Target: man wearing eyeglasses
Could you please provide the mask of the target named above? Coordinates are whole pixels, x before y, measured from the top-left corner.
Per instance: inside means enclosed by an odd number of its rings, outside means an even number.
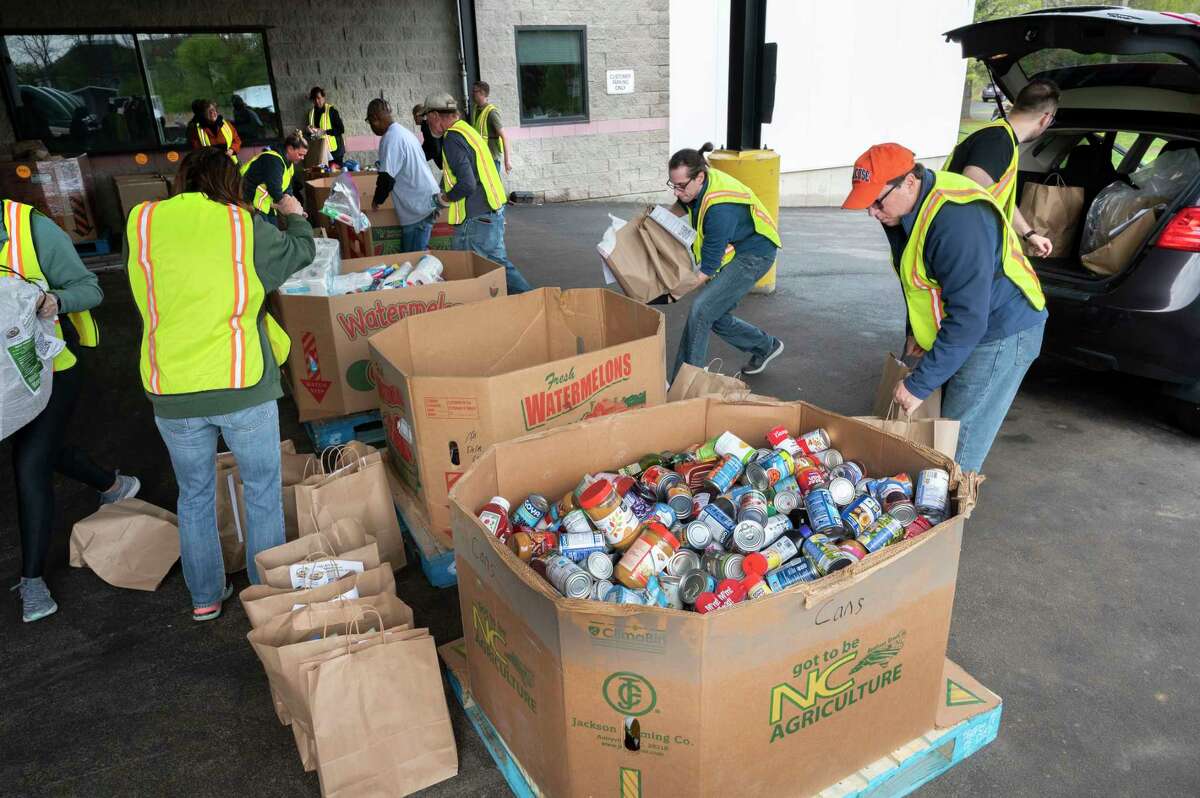
[[[856,161],[852,174],[852,189],[841,207],[865,210],[884,227],[905,298],[909,333],[907,351],[921,358],[911,374],[895,386],[893,400],[911,415],[936,388],[943,387],[942,415],[961,421],[956,460],[964,470],[979,471],[1028,368],[1040,352],[1046,317],[1045,300],[1037,277],[1021,249],[1020,240],[992,195],[967,177],[950,172],[928,170],[915,162],[913,153],[897,143],[874,145]]]
[[[1048,80],[1038,79],[1029,82],[1021,89],[1007,119],[998,119],[979,129],[959,143],[945,164],[945,170],[969,177],[992,194],[1019,236],[1030,244],[1033,253],[1040,257],[1050,257],[1053,244],[1048,238],[1037,233],[1026,221],[1017,206],[1017,177],[1020,143],[1031,141],[1041,136],[1054,121],[1058,106],[1060,93],[1056,84]]]

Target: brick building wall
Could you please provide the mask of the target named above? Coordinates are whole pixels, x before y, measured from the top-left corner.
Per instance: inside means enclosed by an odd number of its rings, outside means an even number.
[[[367,102],[382,93],[396,109],[399,122],[412,125],[408,110],[432,91],[447,91],[460,96],[462,83],[458,55],[458,29],[455,0],[289,0],[196,0],[100,2],[93,0],[58,0],[46,3],[0,3],[0,29],[9,34],[29,30],[82,32],[90,28],[126,29],[151,28],[207,28],[265,26],[273,74],[284,127],[302,126],[308,106],[307,91],[314,84],[323,86],[342,115],[351,152],[373,164],[377,140],[364,121]],[[96,178],[95,208],[103,223],[120,228],[122,222],[109,175],[154,172],[172,175],[176,167],[161,153],[147,152],[149,163],[135,164],[133,154],[92,156],[91,161]],[[0,151],[14,140],[14,131],[5,104],[0,101]]]
[[[500,108],[512,149],[513,172],[505,178],[508,190],[531,191],[540,199],[555,201],[616,197],[662,201],[665,195],[666,165],[668,158],[669,0],[594,2],[590,0],[476,0],[476,19],[481,79],[491,84],[491,100]],[[589,116],[588,123],[526,126],[520,124],[515,28],[519,26],[585,25]],[[606,70],[634,70],[634,94],[608,95]]]

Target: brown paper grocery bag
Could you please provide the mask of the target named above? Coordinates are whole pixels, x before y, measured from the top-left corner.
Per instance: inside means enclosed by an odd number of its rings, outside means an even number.
[[[354,518],[361,522],[368,533],[376,538],[381,559],[390,563],[397,570],[406,564],[402,536],[388,484],[382,456],[376,453],[371,457],[359,460],[327,476],[315,484],[296,485],[295,496],[300,536],[309,535],[341,518]]]
[[[300,562],[310,555],[320,553],[335,555],[367,545],[369,537],[361,523],[357,519],[347,518],[336,521],[316,534],[296,539],[258,553],[254,559],[259,582],[266,582],[266,571]]]
[[[369,542],[360,547],[347,550],[335,555],[319,552],[308,555],[305,560],[265,570],[262,581],[269,586],[296,589],[309,589],[321,586],[353,573],[360,573],[380,566],[383,562],[380,557],[376,540],[372,536],[367,536]]]
[[[854,417],[885,431],[940,452],[953,459],[956,454],[960,423],[958,420],[946,418],[920,419],[915,420],[864,416]]]
[[[235,457],[231,452],[221,452],[216,455],[216,505],[217,523],[226,573],[236,573],[246,568],[245,544],[247,525],[247,517],[241,480]],[[280,443],[282,476],[281,495],[284,510],[285,540],[298,538],[298,528],[295,518],[295,504],[284,496],[291,486],[311,474],[320,474],[320,461],[314,454],[298,455],[293,441],[285,440]]]
[[[879,417],[889,417],[889,410],[893,404],[893,394],[896,383],[906,378],[913,371],[898,359],[893,353],[889,353],[884,360],[883,369],[871,415]],[[933,391],[922,403],[915,414],[911,415],[911,419],[934,418],[941,418],[941,387]]]
[[[458,774],[457,752],[433,639],[427,635],[409,640],[370,640],[360,648],[348,644],[345,655],[332,657],[307,671],[307,685],[322,793],[328,798],[370,795],[407,795]]]
[[[180,556],[180,545],[176,515],[134,497],[103,506],[95,513],[77,522],[73,527],[70,539],[70,566],[87,567],[112,586],[147,591],[155,590]]]
[[[1084,188],[1066,186],[1060,175],[1054,173],[1046,184],[1026,183],[1022,193],[1019,208],[1027,223],[1038,233],[1048,238],[1053,246],[1051,257],[1067,257],[1072,252],[1079,233],[1084,210]],[[1027,241],[1024,245],[1026,255],[1031,255],[1030,246]]]
[[[354,573],[336,581],[316,588],[304,589],[277,588],[262,584],[249,586],[239,593],[239,600],[253,629],[261,626],[278,616],[289,613],[299,605],[335,600],[352,591],[357,593],[357,598],[368,598],[384,594],[395,594],[394,575],[389,565],[383,564],[360,574]]]
[[[631,298],[644,303],[668,294],[678,299],[701,284],[689,251],[667,231],[651,219],[648,210],[642,212],[616,232],[615,246],[605,261],[624,293]]]
[[[1089,253],[1083,255],[1081,259],[1084,266],[1094,273],[1106,276],[1118,274],[1128,266],[1136,253],[1151,234],[1156,226],[1156,217],[1153,210],[1147,209],[1105,245]]]
[[[724,375],[718,370],[713,370],[714,364],[720,359],[716,359],[703,369],[687,363],[682,364],[668,391],[667,398],[668,402],[685,400],[710,395],[716,395],[735,400],[745,400],[750,394],[749,386],[735,377]]]

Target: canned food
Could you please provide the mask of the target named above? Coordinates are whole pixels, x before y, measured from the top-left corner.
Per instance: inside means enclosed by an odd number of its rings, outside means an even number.
[[[703,521],[709,528],[712,533],[713,540],[724,546],[729,539],[736,525],[734,508],[730,501],[722,497],[718,497],[703,508],[698,520]]]
[[[737,551],[743,554],[748,554],[758,551],[765,545],[766,535],[763,525],[755,521],[749,520],[738,523],[733,533],[733,544]]]
[[[935,524],[930,518],[920,515],[910,524],[905,527],[905,532],[904,539],[910,539],[918,536],[932,528]]]
[[[795,475],[796,480],[802,493],[807,493],[816,488],[823,487],[827,487],[828,481],[825,473],[819,466],[809,466],[798,471]]]
[[[702,462],[718,460],[720,456],[716,449],[716,445],[718,438],[713,438],[707,440],[698,447],[695,454],[697,461]]]
[[[766,434],[766,439],[774,449],[786,451],[794,457],[802,454],[802,450],[796,440],[787,430],[783,425],[770,429]]]
[[[829,469],[842,464],[843,460],[842,454],[837,449],[829,449],[811,454],[810,457],[825,468]]]
[[[772,544],[784,534],[794,528],[790,518],[786,515],[776,515],[768,519],[764,527],[765,537],[766,535],[764,546]]]
[[[810,527],[817,533],[825,533],[842,530],[842,525],[837,505],[827,488],[819,487],[811,490],[803,497]]]
[[[717,437],[714,448],[717,454],[723,457],[732,456],[742,464],[750,462],[757,450],[731,432],[727,431]]]
[[[690,549],[680,549],[669,560],[665,570],[668,575],[679,576],[688,571],[695,570],[701,568],[701,559],[698,553]]]
[[[773,592],[779,592],[792,585],[802,582],[811,582],[816,580],[821,576],[814,569],[811,563],[805,558],[797,558],[766,574],[764,579]]]
[[[902,523],[890,514],[884,513],[871,528],[856,538],[868,552],[875,552],[895,541],[903,539],[904,535],[904,529]]]
[[[707,492],[702,492],[693,494],[692,512],[689,518],[694,518],[698,517],[703,507],[707,505],[711,498],[711,494]]]
[[[948,506],[949,474],[943,469],[926,469],[919,472],[914,495],[914,504],[918,512],[927,515],[944,515]]]
[[[727,578],[739,579],[744,578],[745,574],[743,567],[744,555],[737,553],[706,553],[702,559],[703,566],[708,573],[718,579]]]
[[[803,539],[795,536],[783,535],[769,545],[754,553],[748,554],[743,564],[743,570],[749,573],[764,574],[780,567],[796,556],[800,552],[797,542]]]
[[[532,530],[527,527],[523,527],[508,539],[507,544],[512,551],[522,560],[528,562],[535,558],[555,552],[558,547],[558,536],[555,532]]]
[[[635,489],[631,489],[622,496],[621,505],[640,523],[650,519],[654,517],[655,502],[644,497]]]
[[[573,509],[566,514],[562,519],[561,528],[564,533],[587,533],[593,531],[587,515],[583,510]]]
[[[870,496],[865,494],[857,497],[841,514],[842,521],[846,529],[853,535],[857,535],[869,529],[881,515],[883,511],[877,500]]]
[[[650,520],[656,520],[669,528],[675,525],[677,518],[675,511],[667,504],[663,502],[657,502],[653,508]]]
[[[665,592],[662,588],[657,575],[649,577],[644,593],[647,605],[667,608],[671,605]]]
[[[639,605],[646,605],[646,598],[644,592],[639,590],[634,590],[623,585],[615,585],[607,594],[605,601],[616,604]]]
[[[853,538],[846,538],[836,543],[837,548],[851,557],[856,561],[860,561],[866,557],[868,552],[862,544]]]
[[[822,427],[796,437],[797,444],[804,453],[810,455],[829,449],[831,445],[831,441],[827,432]]]
[[[549,554],[542,557],[545,567],[545,578],[552,585],[564,596],[570,598],[587,598],[591,592],[592,577],[575,562],[569,558],[560,554]]]
[[[605,601],[609,593],[613,590],[615,586],[613,582],[601,579],[594,582],[591,591],[590,597],[594,600]]]
[[[681,483],[682,479],[680,475],[662,465],[653,465],[643,471],[640,477],[640,482],[647,490],[651,494],[656,497],[658,501],[665,501],[667,496],[667,489],[672,485]]]
[[[702,593],[715,589],[716,583],[715,579],[704,570],[696,569],[679,575],[679,599],[683,605],[692,605]]]
[[[681,481],[670,486],[667,490],[665,501],[679,520],[685,520],[690,517],[693,510],[693,493],[687,485]]]
[[[854,561],[850,556],[838,549],[827,535],[815,533],[805,540],[802,545],[803,552],[810,561],[815,571],[820,575],[824,576],[851,565]]]
[[[613,563],[610,555],[603,551],[592,551],[586,558],[584,562],[585,568],[591,576],[599,580],[609,580],[613,575]]]
[[[761,491],[765,491],[777,484],[786,477],[791,476],[794,470],[794,461],[786,451],[770,451],[766,457],[748,464],[745,469],[745,479],[752,486]]]
[[[586,560],[594,553],[598,552],[602,553],[606,551],[606,544],[603,534],[589,531],[580,533],[563,533],[558,536],[558,546],[560,553],[578,562]]]
[[[772,500],[772,505],[775,510],[782,514],[786,514],[795,510],[801,504],[801,497],[799,491],[792,491],[776,491]]]
[[[884,512],[892,516],[903,525],[907,526],[915,521],[918,515],[916,509],[910,500],[898,491],[894,491],[880,502]]]
[[[828,489],[836,504],[840,507],[844,507],[850,504],[854,500],[855,494],[854,483],[843,477],[835,477],[829,480]]]
[[[789,492],[801,493],[800,487],[796,479],[794,471],[793,473],[783,478],[773,486],[774,493]],[[807,464],[806,467],[811,467],[811,464]],[[795,460],[792,464],[795,465]]]
[[[761,525],[765,524],[767,517],[767,504],[765,496],[761,491],[751,490],[742,494],[738,502],[737,520],[741,522],[746,521],[752,521]]]
[[[741,474],[744,467],[742,462],[733,456],[725,456],[721,462],[720,466],[709,475],[706,484],[713,494],[719,495],[728,491]]]
[[[538,494],[529,494],[513,513],[513,520],[515,524],[528,526],[532,528],[536,527],[549,510],[549,504],[545,497]]]
[[[680,610],[684,609],[684,605],[681,599],[680,594],[681,580],[679,576],[674,576],[667,574],[660,574],[657,578],[657,582],[666,598],[668,607],[673,609]]]
[[[702,520],[697,520],[686,525],[683,529],[681,541],[684,545],[694,550],[701,551],[713,541],[713,534],[709,526]]]
[[[762,576],[757,576],[746,579],[745,590],[745,601],[751,601],[769,595],[773,592]]]
[[[877,480],[870,478],[864,478],[855,483],[856,494],[862,495],[863,494],[870,495],[874,498],[878,499],[877,490]]]
[[[831,468],[831,477],[842,477],[847,479],[855,485],[865,477],[865,467],[858,461],[851,460],[845,461]]]

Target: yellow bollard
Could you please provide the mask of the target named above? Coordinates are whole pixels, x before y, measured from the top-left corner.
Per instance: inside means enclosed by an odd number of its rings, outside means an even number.
[[[755,192],[779,227],[780,157],[774,150],[750,150],[744,151],[716,150],[709,157],[710,165],[736,178]],[[770,294],[775,291],[778,259],[769,271],[755,284],[754,293]]]

